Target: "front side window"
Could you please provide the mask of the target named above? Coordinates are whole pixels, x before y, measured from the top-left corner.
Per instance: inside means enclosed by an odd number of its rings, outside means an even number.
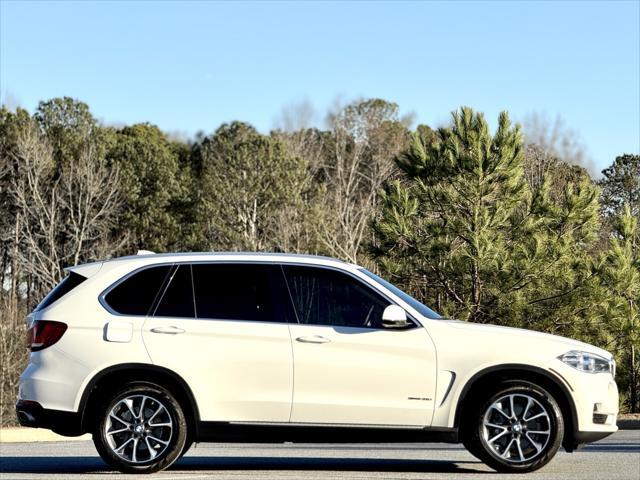
[[[382,328],[382,314],[389,302],[365,285],[347,274],[333,270],[315,267],[285,265],[283,268],[297,315],[299,323],[303,324],[337,326],[361,328]]]
[[[239,320],[269,322],[287,322],[286,316],[282,311],[284,301],[280,300],[274,301],[278,280],[282,281],[278,266],[266,264],[220,264],[213,263],[209,264],[192,264],[196,312],[197,318],[230,320]]]
[[[173,267],[169,265],[150,267],[139,271],[126,278],[109,291],[104,297],[105,303],[113,310],[117,313],[124,315],[140,315],[144,316],[149,314],[160,291]]]
[[[409,295],[394,285],[369,271],[363,268],[360,271],[378,283],[382,285],[399,297],[422,315],[430,319],[441,319],[441,316],[430,308]]]

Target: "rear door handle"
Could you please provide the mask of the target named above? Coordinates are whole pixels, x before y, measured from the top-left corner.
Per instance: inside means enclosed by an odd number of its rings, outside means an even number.
[[[321,344],[330,342],[331,340],[325,337],[318,335],[313,335],[311,336],[303,336],[296,338],[296,341],[303,343],[308,343]]]
[[[165,334],[169,334],[173,335],[178,334],[185,333],[185,330],[181,328],[173,326],[168,326],[166,327],[155,327],[150,330],[150,331],[154,333]]]

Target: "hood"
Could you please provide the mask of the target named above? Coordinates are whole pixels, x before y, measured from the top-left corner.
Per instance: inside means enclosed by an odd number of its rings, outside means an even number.
[[[463,331],[473,335],[480,335],[485,334],[493,336],[503,334],[509,337],[510,342],[516,342],[525,344],[532,341],[545,343],[550,347],[557,345],[560,350],[578,350],[592,353],[608,359],[612,359],[612,354],[601,348],[583,342],[568,338],[531,330],[495,325],[474,323],[457,320],[442,320],[442,322],[451,328]]]

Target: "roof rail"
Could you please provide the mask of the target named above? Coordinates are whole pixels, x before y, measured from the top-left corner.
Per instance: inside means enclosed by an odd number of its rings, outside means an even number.
[[[155,254],[155,252],[147,250],[138,250],[136,255],[148,255]]]

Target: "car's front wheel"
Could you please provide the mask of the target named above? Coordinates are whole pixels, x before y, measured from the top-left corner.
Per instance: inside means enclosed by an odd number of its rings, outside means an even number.
[[[130,383],[117,392],[98,409],[100,416],[93,433],[93,441],[100,456],[111,466],[124,473],[152,473],[165,469],[178,459],[184,450],[187,437],[187,424],[181,406],[171,393],[158,385],[147,383]]]
[[[503,472],[530,472],[540,468],[550,461],[559,449],[564,433],[564,421],[558,404],[554,397],[541,387],[531,383],[522,381],[500,383],[480,404],[466,420],[472,423],[467,426],[465,444],[470,451],[495,470]]]

